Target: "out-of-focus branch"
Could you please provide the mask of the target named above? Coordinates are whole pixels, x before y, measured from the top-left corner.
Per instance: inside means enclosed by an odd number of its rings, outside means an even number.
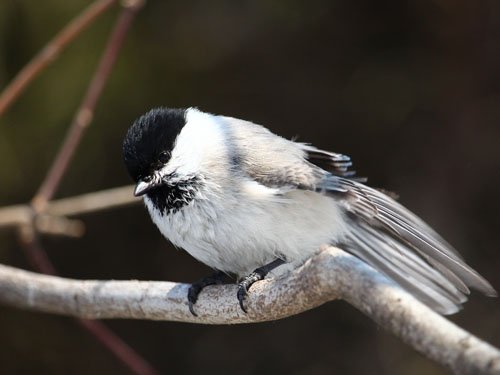
[[[19,239],[28,259],[36,270],[48,274],[55,274],[56,270],[40,243],[38,230],[61,233],[68,232],[82,232],[83,225],[73,220],[69,220],[61,216],[55,217],[48,215],[45,211],[57,189],[80,142],[85,129],[91,122],[96,104],[99,98],[129,29],[138,11],[144,4],[145,0],[126,0],[122,2],[123,9],[119,16],[85,96],[73,120],[62,146],[38,191],[33,198],[29,207],[18,207],[7,212],[7,220],[14,218],[18,221]],[[74,21],[25,68],[5,91],[0,102],[0,115],[15,99],[27,85],[48,63],[52,58],[90,22],[116,1],[114,0],[98,1]],[[158,371],[116,335],[101,323],[79,319],[79,323],[124,364],[132,373],[144,375],[158,374]],[[69,207],[62,205],[63,211]]]
[[[77,318],[76,322],[91,334],[112,353],[134,374],[143,375],[154,375],[159,373],[156,369],[145,360],[127,344],[102,323],[98,321]],[[40,243],[36,232],[32,226],[25,225],[20,227],[19,239],[24,249],[27,253],[27,257],[33,268],[37,269],[47,275],[56,275],[56,270]],[[2,274],[2,267],[13,268],[0,265],[0,274]]]
[[[57,189],[81,140],[85,130],[91,122],[95,107],[116,60],[118,53],[122,46],[126,35],[137,13],[144,4],[144,0],[130,0],[122,3],[124,7],[115,25],[104,52],[82,102],[74,117],[64,141],[49,170],[43,182],[31,203],[34,210],[39,213],[44,211],[49,200],[51,200]]]
[[[63,29],[23,68],[12,81],[3,91],[0,96],[0,116],[2,116],[9,107],[38,75],[46,67],[59,55],[62,50],[88,26],[96,19],[114,4],[118,0],[97,0],[75,18]]]
[[[77,317],[76,321],[98,341],[119,359],[132,373],[140,375],[154,375],[159,373],[153,366],[144,359],[125,342],[101,322]],[[56,275],[56,269],[50,260],[47,254],[40,243],[39,237],[33,225],[23,225],[19,227],[19,239],[22,246],[32,267],[48,275]]]
[[[196,307],[198,318],[190,314],[187,304],[187,292],[189,285],[169,282],[123,281],[81,281],[40,275],[6,266],[0,266],[0,301],[22,308],[87,318],[128,318],[187,322],[211,324],[229,324],[258,322],[280,319],[312,308],[334,299],[341,298],[353,305],[382,326],[422,353],[458,373],[477,374],[492,374],[500,372],[500,351],[487,343],[482,341],[431,310],[384,276],[356,258],[337,248],[326,248],[299,268],[282,278],[265,280],[254,285],[251,289],[248,299],[248,315],[242,312],[236,300],[236,286],[232,285],[207,287],[202,293]]]
[[[136,352],[105,325],[99,321],[83,319],[77,319],[76,321],[108,348],[112,348],[113,353],[125,364],[132,373],[143,375],[156,375],[160,373],[146,361]]]
[[[134,185],[128,185],[122,187],[114,188],[63,199],[56,200],[49,202],[46,212],[48,214],[56,216],[71,216],[83,214],[122,207],[141,202],[143,200],[134,196],[133,193]]]
[[[77,238],[82,236],[85,230],[84,224],[81,221],[69,219],[61,216],[55,216],[44,214],[33,217],[33,211],[29,205],[17,205],[0,208],[0,228],[11,227],[24,227],[33,225],[38,232],[51,235],[58,235]]]
[[[55,267],[49,258],[47,254],[41,245],[39,237],[34,225],[24,225],[19,227],[18,232],[18,239],[20,244],[26,255],[26,257],[32,268],[47,275],[57,275]]]
[[[141,200],[133,196],[133,186],[130,185],[81,195],[73,197],[56,200],[48,202],[45,213],[35,216],[34,225],[38,232],[53,235],[60,235],[74,237],[80,237],[84,232],[84,226],[81,221],[67,218],[69,216],[73,216],[131,205],[140,202]],[[4,227],[19,227],[30,226],[33,222],[33,209],[28,205],[14,205],[0,208],[0,228]]]

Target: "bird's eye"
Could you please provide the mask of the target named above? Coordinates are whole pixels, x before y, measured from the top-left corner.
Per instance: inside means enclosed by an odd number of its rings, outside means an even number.
[[[145,182],[150,182],[152,180],[152,176],[148,175],[147,175],[144,177],[140,179]]]
[[[170,158],[170,153],[166,151],[164,151],[160,153],[158,157],[158,161],[164,164],[168,162]]]

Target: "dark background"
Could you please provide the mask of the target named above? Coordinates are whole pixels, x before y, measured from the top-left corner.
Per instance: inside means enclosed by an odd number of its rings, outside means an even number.
[[[204,1],[149,1],[136,21],[97,108],[96,116],[56,197],[65,197],[130,183],[121,160],[121,143],[125,130],[137,116],[154,106],[196,106],[206,111],[234,116],[260,123],[280,134],[352,156],[359,174],[369,176],[369,184],[399,193],[401,202],[420,215],[461,251],[462,255],[500,291],[500,197],[500,1],[462,1],[442,0]],[[277,322],[239,326],[210,326],[161,322],[115,320],[106,323],[164,373],[245,374],[285,373],[290,374],[441,374],[445,371],[376,326],[371,320],[339,300],[300,315]],[[115,8],[75,41],[0,120],[0,206],[26,202],[34,194],[54,156],[91,75],[117,13]],[[88,232],[81,240],[43,237],[43,243],[62,276],[78,278],[167,280],[190,282],[206,274],[207,269],[182,252],[172,249],[155,228],[142,206],[83,216]],[[0,373],[127,373],[125,368],[69,318],[23,311],[0,306]],[[5,0],[0,3],[0,87],[4,87],[22,67],[63,25],[90,2],[84,1],[33,1]],[[500,345],[500,302],[474,293],[462,312],[450,318],[459,325],[495,345]],[[29,269],[12,232],[2,231],[0,235],[0,262]]]

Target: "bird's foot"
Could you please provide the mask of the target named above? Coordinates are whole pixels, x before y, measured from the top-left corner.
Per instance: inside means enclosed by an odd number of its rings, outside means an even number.
[[[237,297],[241,308],[246,314],[248,309],[244,306],[244,302],[248,293],[249,288],[256,282],[264,279],[265,275],[260,269],[256,269],[256,270],[242,279],[238,284],[238,288]]]
[[[215,285],[222,284],[226,278],[227,275],[223,271],[218,271],[213,274],[209,276],[203,278],[192,284],[191,285],[188,291],[188,303],[190,312],[194,316],[198,316],[194,310],[194,306],[196,303],[199,295],[204,288],[211,285]]]
[[[248,309],[244,306],[244,302],[248,294],[249,288],[256,282],[264,279],[267,274],[272,270],[286,262],[281,259],[277,259],[272,262],[256,269],[250,274],[243,278],[238,284],[238,288],[237,297],[241,308],[246,314]]]

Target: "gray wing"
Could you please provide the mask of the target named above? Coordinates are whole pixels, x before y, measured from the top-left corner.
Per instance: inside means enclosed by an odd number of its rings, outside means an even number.
[[[231,136],[239,148],[237,152],[240,157],[240,166],[250,178],[266,186],[287,189],[307,189],[330,195],[338,201],[340,207],[344,210],[349,230],[342,242],[336,244],[361,259],[388,276],[436,311],[446,314],[456,312],[469,294],[468,286],[478,290],[489,296],[495,296],[496,292],[488,282],[464,262],[456,250],[419,218],[387,195],[361,183],[365,179],[356,177],[354,172],[350,170],[351,164],[350,158],[344,155],[321,150],[309,145],[290,141],[275,135],[263,127],[242,120],[230,119],[233,127]]]
[[[239,170],[243,171],[247,176],[265,186],[274,188],[289,189],[303,189],[314,190],[319,183],[324,179],[328,172],[316,166],[307,160],[308,150],[317,150],[310,146],[288,140],[272,133],[264,127],[242,120],[220,116],[225,123],[226,136],[231,139],[230,145],[235,148],[230,151],[235,155]],[[346,171],[350,163],[349,158],[335,153],[335,168]]]
[[[386,195],[358,182],[336,177],[331,177],[347,192],[343,193],[333,192],[341,205],[345,210],[350,229],[341,247],[357,256],[375,268],[383,272],[433,309],[444,314],[450,314],[456,312],[469,294],[469,286],[489,296],[496,296],[496,292],[489,283],[468,265],[464,261],[455,249],[423,221],[404,207]]]
[[[331,175],[342,176],[348,178],[354,178],[355,172],[349,170],[352,164],[348,156],[321,150],[307,144],[290,141],[274,134],[262,126],[246,121],[228,117],[220,116],[226,123],[227,136],[232,140],[231,144],[235,149],[231,151],[236,155],[239,168],[249,177],[265,186],[275,188],[316,190],[319,184],[326,184],[326,178]],[[334,181],[328,185],[329,190],[336,190]]]
[[[354,172],[347,169],[351,164],[339,164],[339,160],[347,160],[341,155],[330,153],[307,146],[307,158],[316,165],[328,170],[333,174],[324,176],[322,181],[317,185],[316,190],[332,195],[344,210],[349,230],[340,247],[353,254],[387,275],[427,305],[440,313],[449,314],[458,311],[470,292],[468,287],[478,290],[489,296],[496,296],[496,292],[486,280],[467,264],[455,249],[421,219],[384,193],[360,183],[365,179],[356,178]]]

